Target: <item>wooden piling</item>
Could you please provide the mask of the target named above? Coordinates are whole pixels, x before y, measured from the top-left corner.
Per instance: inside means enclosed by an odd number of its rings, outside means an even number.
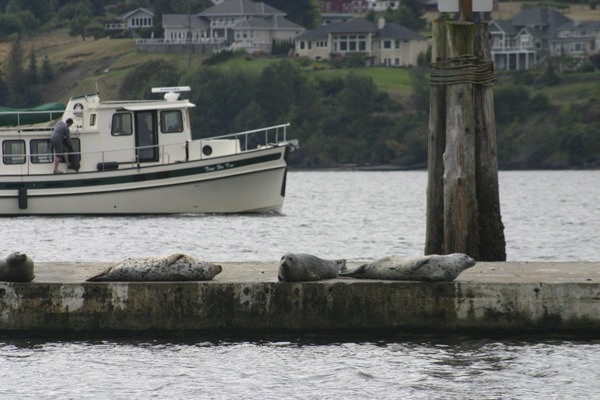
[[[479,217],[479,261],[506,261],[506,256],[504,230],[500,209],[496,135],[494,116],[493,79],[493,64],[491,60],[491,48],[489,38],[489,27],[487,23],[480,23],[475,25],[475,41],[474,54],[480,62],[484,77],[480,79],[481,83],[474,86],[475,114],[476,144],[477,154],[476,164],[477,178],[476,186]],[[491,73],[491,82],[486,79]]]
[[[493,96],[494,73],[487,24],[474,24],[470,22],[448,22],[438,19],[433,26],[433,39],[429,136],[427,207],[427,218],[425,254],[465,253],[481,261],[506,261],[504,234],[500,212]]]
[[[446,253],[454,252],[465,253],[476,259],[478,258],[479,236],[476,187],[475,152],[475,133],[473,83],[466,80],[449,85],[446,89],[446,144],[443,157],[444,169],[444,247]],[[449,22],[447,26],[447,54],[449,59],[455,59],[474,54],[474,28],[472,23],[466,22]]]
[[[446,114],[446,85],[430,85],[430,111],[428,135],[428,175],[427,198],[426,241],[425,254],[444,254],[444,235],[443,212],[444,208],[443,181],[444,168],[442,156],[445,148]],[[433,23],[433,34],[432,61],[437,64],[446,60],[446,20],[437,19]]]

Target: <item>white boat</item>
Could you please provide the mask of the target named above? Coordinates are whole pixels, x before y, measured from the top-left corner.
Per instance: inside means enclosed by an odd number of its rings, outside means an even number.
[[[203,139],[192,139],[189,112],[195,105],[188,100],[179,99],[180,92],[189,91],[190,87],[154,88],[154,93],[164,93],[164,99],[136,101],[101,101],[98,94],[72,97],[58,119],[65,121],[72,117],[71,136],[75,149],[73,164],[79,170],[67,169],[65,162],[59,165],[64,174],[53,174],[53,155],[49,147],[49,139],[56,121],[27,125],[22,124],[31,113],[18,113],[16,126],[0,128],[2,159],[0,167],[0,215],[8,216],[27,215],[44,215],[208,213],[280,212],[283,205],[286,185],[287,155],[298,146],[297,140],[287,140],[287,124]]]

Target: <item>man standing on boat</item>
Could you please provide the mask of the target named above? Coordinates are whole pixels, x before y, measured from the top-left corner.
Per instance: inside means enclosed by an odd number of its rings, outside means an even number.
[[[68,155],[64,148],[73,149],[73,145],[70,136],[70,127],[73,123],[73,119],[69,118],[65,122],[59,121],[56,125],[52,133],[50,140],[50,145],[54,154],[54,168],[53,173],[58,174],[63,173],[59,169],[60,160],[62,157],[68,166]]]

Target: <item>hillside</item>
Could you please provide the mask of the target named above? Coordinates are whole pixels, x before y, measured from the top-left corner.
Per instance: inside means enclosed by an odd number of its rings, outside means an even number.
[[[136,53],[134,39],[117,39],[83,40],[79,37],[69,36],[66,30],[55,30],[50,32],[45,32],[33,38],[25,38],[23,42],[24,49],[28,53],[33,47],[39,63],[46,54],[56,71],[55,81],[44,89],[43,98],[45,102],[66,101],[70,96],[85,93],[95,92],[97,86],[104,99],[115,99],[124,75],[149,60],[161,59],[171,61],[184,68],[199,66],[206,56],[194,54],[190,57],[186,54],[152,54]],[[405,72],[385,68],[380,71],[364,69],[364,73],[372,77],[376,85],[392,92],[393,96],[401,99],[410,94],[410,83]],[[589,6],[571,5],[564,14],[574,19],[600,20],[600,9],[590,10]],[[504,19],[509,18],[520,10],[522,2],[500,2],[498,11],[493,13],[494,18]],[[5,61],[11,43],[0,43],[0,64]],[[439,13],[428,13],[428,19],[435,18]],[[319,74],[337,74],[339,70],[329,72],[324,71]],[[247,68],[249,64],[236,66],[236,68]],[[258,63],[253,63],[256,68]]]

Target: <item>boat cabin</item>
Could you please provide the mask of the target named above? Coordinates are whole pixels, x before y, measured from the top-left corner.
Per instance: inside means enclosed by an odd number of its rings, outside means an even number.
[[[152,101],[109,101],[101,102],[98,93],[75,97],[70,99],[60,119],[65,120],[71,117],[74,122],[70,129],[71,137],[80,165],[79,171],[99,171],[157,164],[165,164],[216,157],[239,152],[239,139],[201,140],[199,145],[192,146],[189,110],[196,106],[188,100],[179,100],[179,92],[191,90],[188,87],[154,88],[153,93],[164,93],[164,99]],[[52,173],[53,154],[50,148],[50,136],[56,121],[57,112],[53,111],[46,116],[44,112],[36,112],[38,117],[47,118],[49,122],[25,125],[20,123],[11,127],[0,127],[0,136],[2,152],[2,175],[23,174],[47,174]],[[31,115],[30,111],[19,113],[17,120],[25,120],[24,115]]]

